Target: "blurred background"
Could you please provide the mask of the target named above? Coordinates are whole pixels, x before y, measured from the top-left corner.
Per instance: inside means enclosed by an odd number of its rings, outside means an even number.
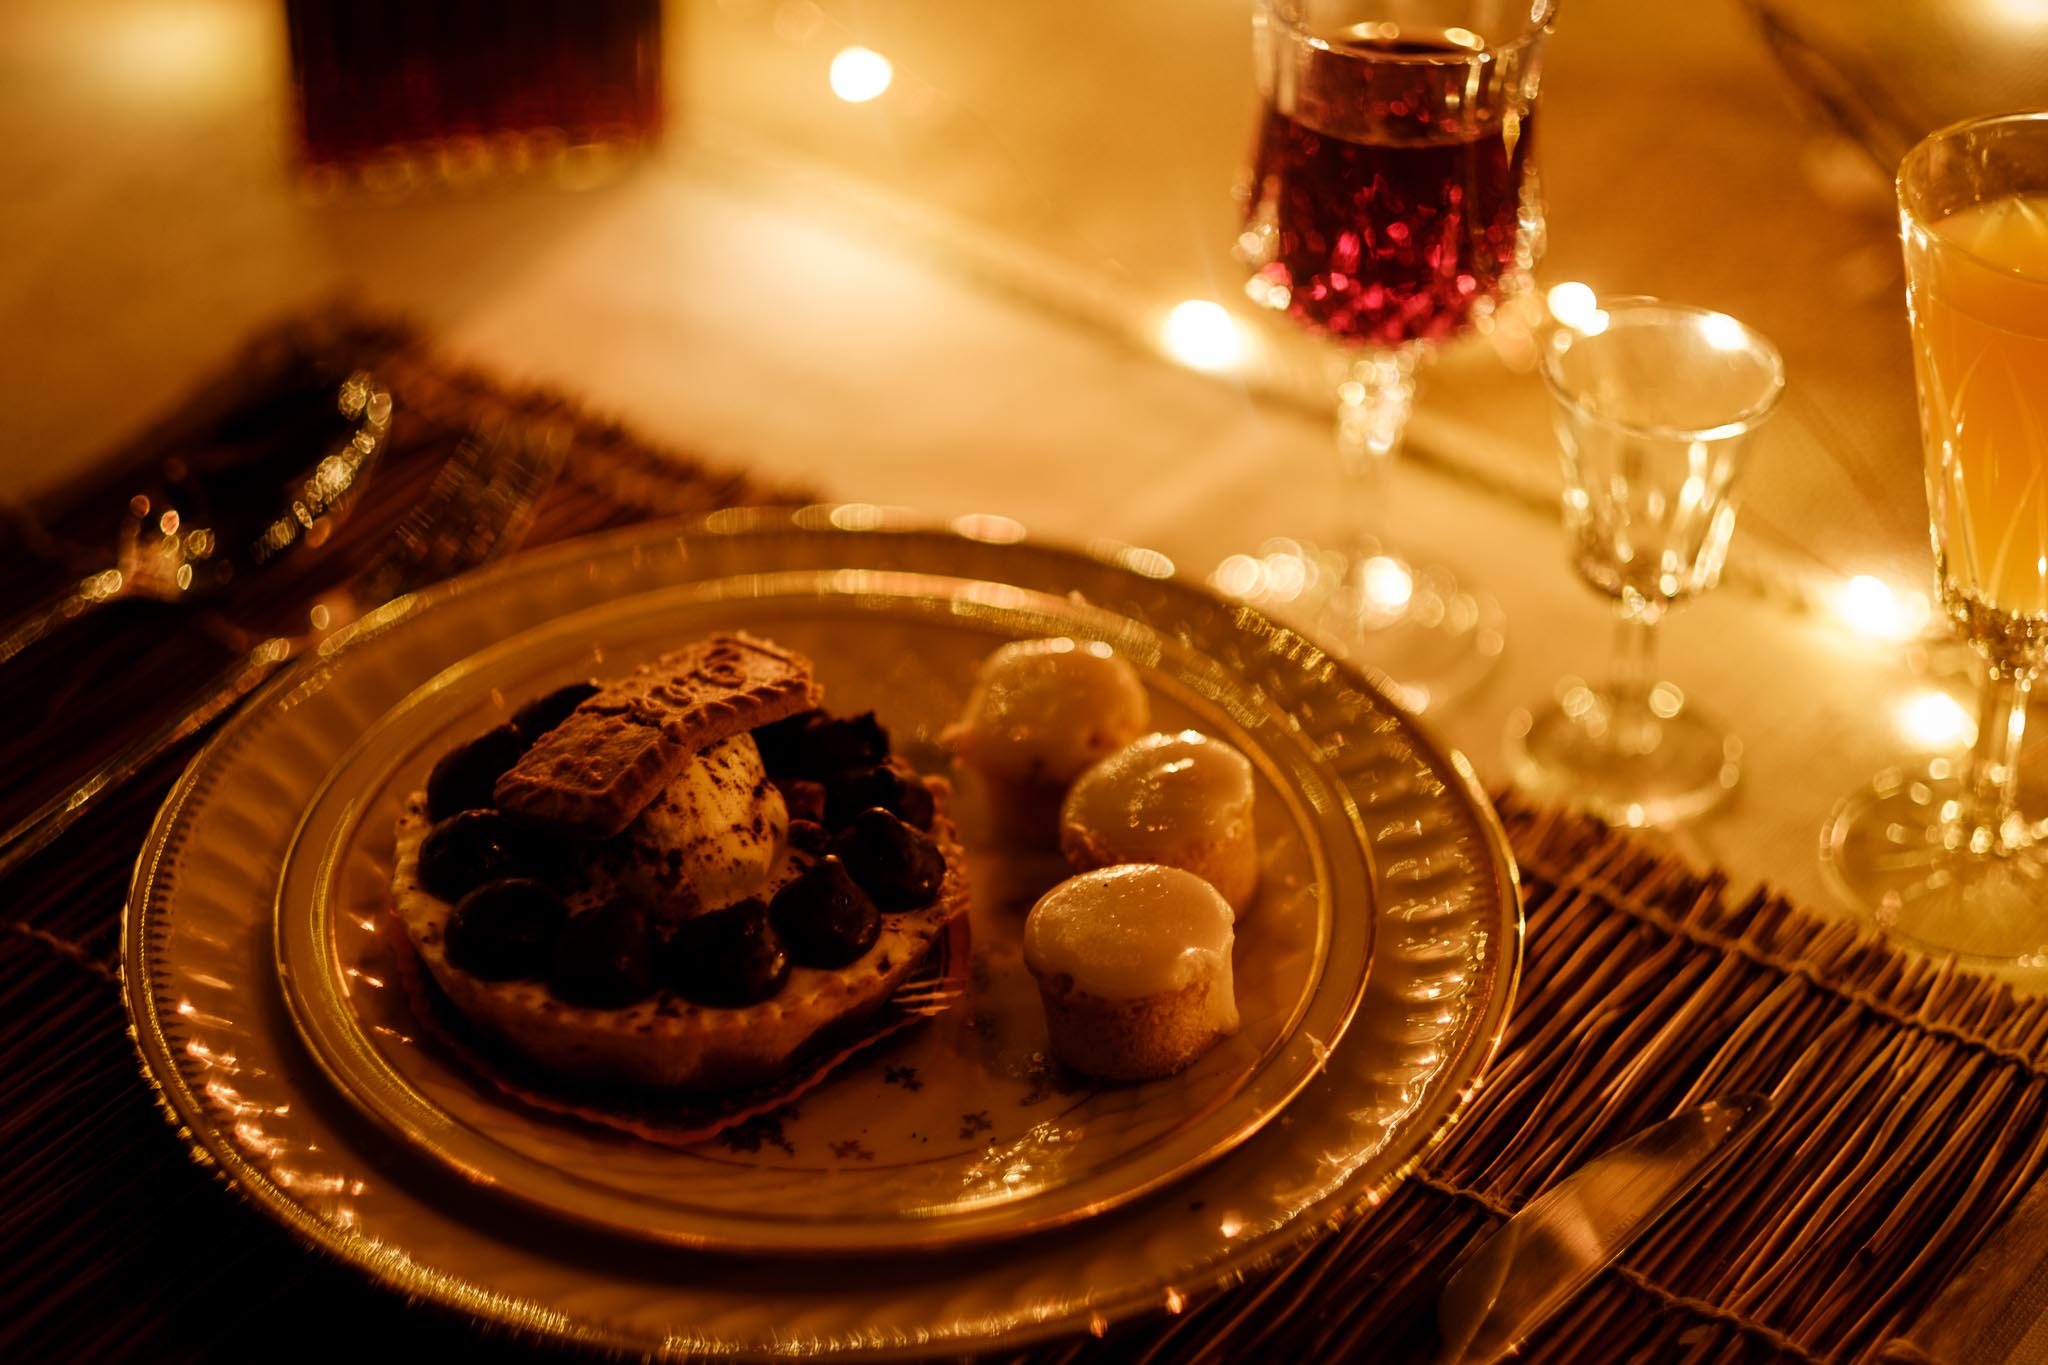
[[[1142,382],[1223,384],[1257,405],[1326,412],[1329,356],[1250,307],[1230,253],[1253,106],[1244,0],[1049,0],[994,8],[891,0],[597,0],[587,3],[284,3],[280,0],[10,0],[0,23],[0,494],[20,498],[49,486],[165,408],[265,321],[333,298],[405,314],[501,372],[564,386],[679,448],[811,477],[839,494],[953,509],[969,497],[1031,520],[1028,468],[1047,419],[1011,436],[1021,406],[1085,412],[1101,384],[1133,382],[1122,369],[1015,375],[975,332],[974,300],[993,298],[1199,377]],[[1551,225],[1538,290],[1491,335],[1451,349],[1428,374],[1412,437],[1418,460],[1536,506],[1555,501],[1556,466],[1526,330],[1551,300],[1650,292],[1735,312],[1779,343],[1791,374],[1787,403],[1751,472],[1735,573],[1753,586],[1818,600],[1860,574],[1890,586],[1903,613],[1925,612],[1926,529],[1889,168],[1917,133],[1970,113],[2048,101],[2048,0],[1901,0],[1881,6],[1722,0],[1680,6],[1565,0],[1547,61],[1538,148]],[[834,486],[847,392],[873,379],[919,395],[861,423],[870,487]],[[1240,432],[1242,461],[1273,454]]]

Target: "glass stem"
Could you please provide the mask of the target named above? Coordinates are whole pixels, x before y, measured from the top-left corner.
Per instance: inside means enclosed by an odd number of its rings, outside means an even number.
[[[1610,744],[1619,752],[1635,755],[1648,753],[1656,747],[1660,737],[1660,722],[1651,704],[1651,693],[1656,683],[1656,618],[1634,611],[1624,611],[1619,615],[1609,691]]]
[[[2007,850],[2022,841],[2017,810],[2019,759],[2034,669],[1991,662],[1981,694],[1976,740],[1971,754],[1966,786],[1965,807],[1960,813],[1972,852],[1983,853]]]
[[[1414,398],[1414,359],[1407,351],[1382,351],[1358,360],[1338,389],[1337,446],[1353,510],[1349,529],[1355,541],[1350,550],[1360,555],[1384,552],[1390,515],[1391,468],[1400,449]]]

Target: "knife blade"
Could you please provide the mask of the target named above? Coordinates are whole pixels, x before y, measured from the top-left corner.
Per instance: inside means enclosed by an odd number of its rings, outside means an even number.
[[[1765,1095],[1739,1094],[1717,1099],[1652,1126],[1584,1164],[1467,1251],[1445,1285],[1438,1303],[1439,1365],[1480,1365],[1507,1357],[1725,1159],[1773,1106]]]

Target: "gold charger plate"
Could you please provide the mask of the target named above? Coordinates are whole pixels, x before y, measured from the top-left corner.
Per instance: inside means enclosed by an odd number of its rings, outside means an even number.
[[[391,1132],[470,1180],[562,1218],[675,1244],[740,1251],[817,1254],[934,1248],[1035,1232],[1122,1205],[1219,1157],[1277,1116],[1339,1041],[1366,987],[1373,919],[1365,842],[1334,777],[1286,720],[1210,659],[1138,623],[1046,593],[934,575],[828,570],[696,582],[611,602],[524,633],[454,666],[412,694],[353,746],[316,794],[286,857],[275,909],[280,981],[300,1033],[330,1079]],[[1041,1008],[1020,952],[1024,911],[1069,870],[1058,856],[1019,850],[977,813],[970,774],[960,776],[974,905],[967,996],[956,1008],[843,1065],[823,1084],[708,1141],[677,1150],[519,1104],[473,1072],[418,1017],[393,960],[388,915],[394,821],[445,749],[506,720],[520,701],[581,677],[619,673],[694,638],[736,628],[767,636],[810,656],[836,712],[878,711],[901,750],[929,771],[945,767],[936,736],[961,711],[978,662],[1005,640],[1060,635],[1107,642],[1145,678],[1158,729],[1200,728],[1254,757],[1262,890],[1238,928],[1233,966],[1242,1027],[1183,1074],[1142,1085],[1094,1085],[1055,1066],[1047,1054]]]
[[[1503,834],[1463,760],[1442,750],[1368,680],[1293,632],[1171,576],[1171,566],[1150,552],[1108,549],[1085,554],[1017,539],[1010,525],[979,519],[936,528],[865,506],[725,513],[697,523],[632,528],[522,557],[374,614],[253,700],[195,759],[167,801],[139,864],[124,925],[124,990],[144,1064],[185,1137],[254,1203],[306,1240],[399,1291],[526,1334],[663,1355],[843,1352],[877,1357],[971,1351],[1075,1332],[1152,1306],[1174,1309],[1374,1205],[1460,1113],[1493,1049],[1513,993],[1521,942],[1519,894]],[[370,1121],[326,1080],[298,1037],[278,987],[271,912],[294,835],[326,776],[360,738],[424,683],[518,632],[606,602],[681,585],[765,574],[840,571],[929,574],[1083,599],[1217,664],[1319,757],[1371,849],[1378,908],[1371,979],[1349,1031],[1277,1120],[1186,1177],[1096,1216],[959,1255],[883,1252],[790,1259],[710,1253],[576,1225],[476,1188]]]

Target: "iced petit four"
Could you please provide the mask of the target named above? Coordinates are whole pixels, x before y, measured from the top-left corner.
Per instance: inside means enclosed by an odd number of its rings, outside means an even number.
[[[1168,1076],[1186,1067],[1239,1026],[1232,976],[1233,912],[1215,888],[1190,872],[1157,865],[1133,864],[1105,868],[1066,879],[1044,895],[1030,911],[1024,931],[1024,959],[1039,988],[1054,1056],[1078,1071],[1111,1080],[1140,1080]]]
[[[1105,644],[1062,637],[1013,642],[996,650],[982,664],[962,718],[943,737],[956,754],[984,780],[994,815],[1016,835],[1050,841],[1058,807],[1068,785],[1087,767],[1145,731],[1149,722],[1149,700],[1135,669]]]
[[[1060,812],[1060,847],[1078,872],[1125,863],[1152,863],[1185,869],[1211,883],[1240,917],[1256,894],[1259,865],[1252,815],[1254,792],[1252,764],[1238,749],[1194,730],[1142,736],[1088,769],[1071,787]]]

